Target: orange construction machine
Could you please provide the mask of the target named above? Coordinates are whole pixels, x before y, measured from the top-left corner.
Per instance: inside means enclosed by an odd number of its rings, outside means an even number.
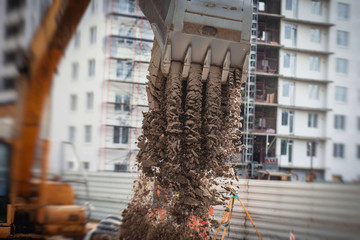
[[[35,238],[45,238],[52,235],[75,236],[81,236],[85,234],[86,214],[84,207],[74,206],[74,194],[71,185],[47,180],[47,159],[49,144],[48,140],[40,140],[39,135],[44,106],[49,93],[53,75],[62,56],[79,22],[87,7],[89,0],[53,0],[33,38],[29,48],[21,62],[20,76],[17,82],[18,98],[14,113],[14,127],[12,137],[8,139],[0,139],[0,237],[5,239],[20,238],[30,239]],[[40,176],[34,178],[31,171],[35,160],[35,156],[39,153],[39,148],[41,153],[41,171]]]

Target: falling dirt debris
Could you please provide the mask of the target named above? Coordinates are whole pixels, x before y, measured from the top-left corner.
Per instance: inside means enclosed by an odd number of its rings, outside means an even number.
[[[182,78],[182,63],[172,61],[169,75],[164,77],[160,69],[161,55],[160,47],[155,41],[152,52],[147,85],[147,90],[150,110],[143,113],[143,135],[138,138],[139,153],[137,159],[141,173],[134,184],[135,195],[122,215],[121,237],[128,240],[179,239],[209,239],[210,234],[219,224],[210,213],[213,205],[224,204],[226,199],[219,191],[215,179],[221,177],[234,178],[234,172],[226,161],[241,149],[240,134],[241,122],[240,124],[241,74],[241,69],[231,69],[226,83],[221,84],[221,67],[211,66],[207,81],[201,81],[202,67],[198,64],[191,64],[188,78]],[[231,185],[222,186],[226,191],[235,193]]]

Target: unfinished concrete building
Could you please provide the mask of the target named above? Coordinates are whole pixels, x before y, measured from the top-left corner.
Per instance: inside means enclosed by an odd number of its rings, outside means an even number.
[[[358,179],[359,173],[354,169],[359,169],[360,150],[359,123],[359,111],[352,111],[354,105],[359,106],[359,84],[356,80],[359,74],[355,66],[359,61],[359,57],[350,50],[356,48],[356,43],[359,33],[355,23],[359,2],[350,0],[340,1],[316,0],[259,0],[257,24],[256,78],[244,106],[245,122],[249,114],[254,116],[251,120],[251,124],[244,124],[245,137],[252,138],[247,147],[251,153],[245,160],[261,163],[272,160],[278,162],[280,170],[296,173],[301,181],[305,181],[311,170],[315,172],[317,180],[337,180],[352,181]],[[247,111],[247,106],[249,102],[255,106],[253,111]]]

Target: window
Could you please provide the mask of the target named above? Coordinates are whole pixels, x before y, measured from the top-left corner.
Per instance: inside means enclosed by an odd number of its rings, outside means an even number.
[[[286,10],[292,10],[292,0],[286,0],[286,5],[285,6]]]
[[[321,31],[320,29],[312,28],[310,30],[310,41],[316,43],[320,43],[321,41]]]
[[[89,41],[90,39],[90,44],[92,44],[96,43],[96,38],[97,28],[95,27],[91,27],[90,30],[90,37]]]
[[[341,130],[345,130],[345,121],[346,119],[344,115],[334,115],[334,128],[337,129]]]
[[[288,111],[287,110],[283,110],[282,113],[282,122],[281,120],[282,126],[287,126],[288,124]]]
[[[285,39],[292,39],[291,34],[292,25],[290,24],[285,24]]]
[[[116,67],[116,75],[118,78],[122,78],[127,79],[131,78],[132,75],[133,63],[129,61],[125,61],[117,60]]]
[[[86,94],[86,105],[88,110],[89,110],[93,109],[94,97],[94,96],[93,92],[89,92],[87,93]]]
[[[307,142],[307,156],[311,156],[315,157],[316,155],[316,142]]]
[[[317,85],[309,84],[308,87],[309,99],[318,100],[319,98],[319,86]]]
[[[125,77],[126,79],[131,78],[132,70],[133,65],[132,62],[126,62],[125,67],[126,67],[125,69],[126,75]]]
[[[9,39],[13,37],[17,37],[21,34],[22,34],[24,27],[22,23],[20,22],[21,23],[16,23],[9,25],[5,25],[5,39]]]
[[[347,99],[347,88],[343,87],[335,87],[335,98],[336,102],[342,103],[346,103]]]
[[[77,63],[73,63],[72,66],[72,79],[77,79],[78,77],[79,64]]]
[[[118,144],[127,144],[128,142],[129,129],[128,127],[124,127],[114,126],[113,135],[113,143]]]
[[[135,48],[135,53],[139,55],[148,54],[150,54],[151,50],[151,47],[149,43],[143,42],[140,44],[140,42],[137,42]]]
[[[346,74],[347,72],[348,60],[340,58],[337,58],[336,61],[336,72],[339,73]]]
[[[287,140],[281,140],[281,155],[287,155]]]
[[[120,24],[118,32],[119,34],[119,36],[136,37],[135,34],[134,28],[133,27],[129,27],[129,25],[124,23]],[[131,43],[132,45],[133,41],[133,40],[128,39],[129,43],[128,41],[129,45]],[[122,41],[122,43],[125,43],[125,41]],[[124,38],[123,40],[125,40]]]
[[[123,144],[127,144],[128,142],[129,128],[127,127],[123,127],[122,130],[122,142]]]
[[[296,39],[297,25],[291,24],[285,24],[285,39],[291,39],[293,40],[292,43],[294,47],[296,44]]]
[[[89,168],[89,162],[83,162],[82,165],[83,163],[83,168],[84,170],[88,170]]]
[[[349,36],[348,32],[344,31],[337,31],[337,45],[340,46],[346,46],[344,47],[348,46],[348,36]]]
[[[90,61],[89,59],[89,76],[95,76],[95,59],[91,59]]]
[[[117,172],[127,172],[127,164],[114,164],[114,171]]]
[[[66,162],[68,163],[68,169],[70,170],[74,168],[74,162],[70,161]]]
[[[310,64],[310,71],[315,71],[319,72],[320,70],[320,58],[315,56],[310,56],[309,60]]]
[[[290,54],[288,53],[284,53],[284,68],[290,68]]]
[[[122,103],[121,99],[122,99],[120,94],[116,94],[115,97],[115,110],[118,111],[122,109],[122,104],[120,103]]]
[[[312,0],[312,14],[319,15],[321,15],[322,5],[322,4],[321,0]]]
[[[357,159],[360,159],[360,145],[357,145]]]
[[[289,97],[289,83],[288,81],[284,81],[282,87],[283,85],[282,96],[285,97]]]
[[[1,80],[0,78],[0,92],[3,91],[5,91],[15,89],[15,78],[11,77],[6,77]]]
[[[73,126],[69,126],[68,129],[68,141],[70,142],[74,142],[75,140],[76,128]]]
[[[123,109],[125,111],[130,111],[130,97],[131,96],[127,95],[124,97],[124,101],[123,104],[124,102]]]
[[[75,48],[79,48],[80,46],[80,31],[78,31],[75,33],[74,40],[74,46]]]
[[[342,3],[338,3],[337,8],[337,12],[338,18],[344,20],[348,20],[349,18],[349,5],[347,4]]]
[[[6,12],[10,12],[14,10],[20,9],[24,4],[25,6],[26,1],[20,0],[7,0],[6,7]]]
[[[87,143],[91,142],[92,138],[92,126],[88,125],[86,125],[85,128],[85,142],[89,142]]]
[[[135,3],[136,5],[135,0],[128,0],[128,12],[130,13],[134,13],[135,11]]]
[[[314,113],[308,113],[308,127],[311,128],[317,128],[318,126],[318,114]]]
[[[120,9],[124,9],[123,10],[127,9],[127,5],[126,0],[118,0],[120,5]]]
[[[122,96],[122,95],[117,93],[116,95],[115,93],[115,110],[118,111],[130,111],[130,95],[128,95]]]
[[[113,133],[113,143],[118,144],[120,143],[120,138],[121,132],[120,134],[121,128],[118,126],[114,126]]]
[[[130,14],[135,12],[135,4],[136,4],[135,0],[114,0],[113,5],[113,7],[117,10],[115,11],[120,11],[122,13],[130,13]]]
[[[77,109],[77,96],[75,94],[71,94],[70,97],[70,108],[73,112],[74,111]]]
[[[3,59],[4,65],[9,64],[15,63],[17,59],[17,55],[15,51],[6,51],[5,53],[4,51]]]
[[[91,0],[90,6],[91,8],[91,13],[95,13],[97,10],[97,4],[98,0]]]
[[[336,158],[344,158],[344,154],[345,148],[344,144],[336,143],[334,143],[333,146],[333,156]]]
[[[124,71],[123,62],[121,60],[117,60],[116,67],[116,77],[122,77],[123,75],[123,69]]]

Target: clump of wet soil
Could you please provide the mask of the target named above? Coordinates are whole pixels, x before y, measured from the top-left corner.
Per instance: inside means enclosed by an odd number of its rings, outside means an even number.
[[[138,138],[139,153],[137,159],[141,173],[134,185],[135,195],[122,216],[121,234],[123,239],[149,239],[209,239],[209,235],[218,224],[209,212],[212,206],[224,203],[227,198],[220,193],[215,179],[219,177],[234,178],[234,173],[227,160],[241,149],[240,130],[241,70],[232,68],[226,83],[221,84],[221,67],[211,66],[209,76],[206,81],[201,81],[202,67],[198,64],[192,64],[187,79],[182,78],[182,64],[178,62],[171,62],[170,72],[166,78],[160,71],[161,51],[156,41],[153,47],[147,85],[147,90],[150,110],[143,113],[143,135]],[[234,193],[232,186],[225,186],[226,190]]]

